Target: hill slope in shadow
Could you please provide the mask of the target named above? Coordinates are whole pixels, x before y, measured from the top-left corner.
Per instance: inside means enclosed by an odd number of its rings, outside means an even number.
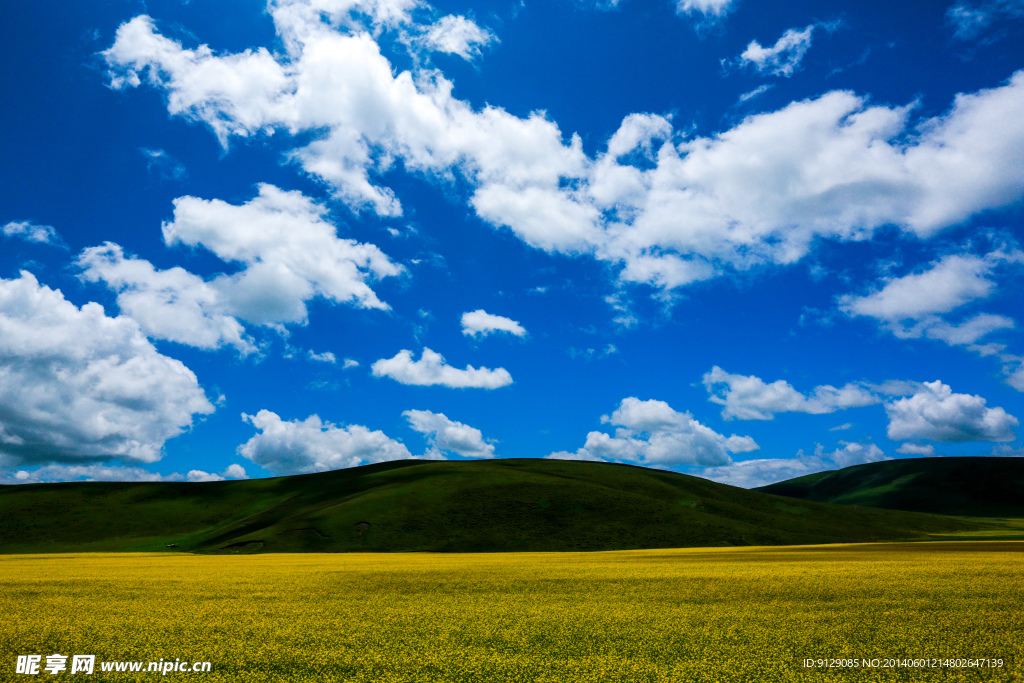
[[[920,538],[928,534],[980,528],[979,521],[794,500],[732,487],[681,474],[617,464],[533,459],[503,459],[488,461],[399,461],[316,474],[251,480],[196,483],[130,483],[78,482],[0,487],[0,552],[140,551],[164,549],[170,542],[189,552],[498,551],[569,551],[736,545],[806,544]]]
[[[1000,457],[936,457],[893,460],[853,466],[838,470],[809,475],[761,487],[757,491],[812,501],[949,515],[981,517],[1024,517],[1024,458]]]

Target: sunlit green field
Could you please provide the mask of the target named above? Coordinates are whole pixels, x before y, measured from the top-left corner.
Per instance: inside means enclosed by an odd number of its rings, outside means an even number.
[[[165,678],[213,681],[662,681],[1024,681],[1013,661],[1024,655],[1024,542],[959,542],[953,543],[663,550],[590,553],[452,554],[275,554],[240,556],[196,556],[181,554],[0,555],[0,680],[158,680],[159,673],[100,673],[99,662],[107,660],[209,660],[211,673],[169,673]],[[1003,658],[1002,670],[853,668],[828,672],[802,668],[803,658],[934,658]],[[96,654],[97,673],[25,676],[14,673],[18,654]]]

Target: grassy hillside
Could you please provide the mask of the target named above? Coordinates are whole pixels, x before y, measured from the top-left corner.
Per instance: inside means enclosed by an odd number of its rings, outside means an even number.
[[[162,550],[168,542],[178,544],[177,550],[200,552],[393,551],[549,551],[684,547],[726,545],[796,544],[917,538],[929,533],[965,531],[984,526],[978,521],[797,501],[731,487],[690,476],[623,465],[531,459],[510,460],[437,462],[409,460],[308,475],[254,480],[199,483],[60,483],[0,487],[0,553],[33,552]]]
[[[814,474],[762,487],[758,491],[813,501],[950,515],[985,517],[1024,517],[1024,458],[988,457],[943,457],[905,459],[858,465],[835,471]]]

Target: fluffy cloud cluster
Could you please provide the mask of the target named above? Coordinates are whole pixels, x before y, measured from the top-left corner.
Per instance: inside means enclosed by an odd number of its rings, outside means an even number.
[[[63,244],[59,235],[52,226],[36,224],[30,221],[12,221],[3,225],[0,230],[5,236],[19,238],[31,242],[44,244],[59,245]]]
[[[1000,407],[986,408],[986,400],[980,396],[953,393],[950,387],[939,381],[923,383],[919,391],[912,396],[888,403],[885,407],[889,420],[887,435],[894,440],[926,439],[935,441],[956,442],[985,441],[1006,442],[1015,440],[1013,428],[1019,424],[1017,419]]]
[[[481,309],[475,311],[463,313],[461,320],[463,334],[474,337],[487,335],[496,332],[505,332],[521,338],[527,334],[524,327],[514,320],[501,316],[490,314]]]
[[[284,475],[319,472],[412,457],[405,445],[390,438],[380,431],[372,431],[361,425],[338,427],[313,415],[304,420],[283,421],[276,413],[261,409],[255,416],[243,414],[243,418],[261,432],[237,448],[239,454],[276,474]]]
[[[751,437],[734,435],[727,438],[695,420],[690,413],[674,411],[666,402],[655,400],[641,401],[633,396],[623,400],[617,410],[610,416],[602,416],[602,422],[617,426],[614,436],[598,431],[588,433],[584,446],[573,453],[555,452],[545,457],[559,459],[572,459],[629,462],[652,466],[698,465],[707,466],[725,465],[731,462],[729,453],[748,452],[759,448]]]
[[[89,303],[80,308],[65,299],[61,292],[42,285],[30,273],[23,271],[18,279],[0,279],[0,455],[7,464],[24,464],[97,462],[116,458],[127,461],[155,462],[161,458],[164,442],[192,426],[193,417],[215,411],[194,375],[183,363],[158,353],[133,320],[125,317],[108,318],[99,304]]]
[[[451,420],[441,413],[419,410],[408,410],[402,413],[407,419],[412,429],[427,436],[430,452],[448,451],[469,458],[493,458],[495,454],[495,446],[484,441],[481,431],[463,423]]]
[[[424,347],[419,361],[413,361],[413,351],[403,350],[390,359],[379,359],[371,365],[373,376],[388,377],[403,384],[422,386],[444,386],[452,388],[474,388],[495,389],[511,384],[513,380],[509,372],[503,368],[491,369],[485,367],[475,368],[470,365],[461,370],[447,364],[442,355]]]
[[[481,48],[497,40],[495,35],[489,31],[480,27],[472,21],[460,15],[449,15],[443,17],[428,28],[422,38],[422,43],[431,50],[460,56],[466,59],[470,59],[480,54]]]
[[[398,275],[405,270],[373,245],[337,237],[335,227],[325,219],[325,208],[297,191],[287,191],[262,183],[255,198],[241,205],[186,196],[175,199],[173,219],[162,225],[165,244],[205,248],[226,262],[240,265],[240,271],[206,280],[181,268],[158,270],[148,261],[126,256],[120,246],[110,243],[85,249],[77,259],[84,279],[103,283],[115,291],[120,309],[137,320],[149,336],[208,349],[230,344],[245,354],[256,349],[240,321],[259,324],[306,323],[306,302],[316,297],[366,308],[388,309],[368,285],[368,280]]]
[[[811,44],[815,25],[812,24],[801,30],[789,29],[770,47],[764,47],[756,40],[751,41],[739,58],[739,63],[752,65],[757,71],[774,75],[789,77],[795,72]]]
[[[534,247],[554,252],[590,255],[618,266],[622,280],[672,288],[761,264],[787,264],[802,258],[816,239],[863,240],[888,224],[926,238],[981,211],[1015,204],[1024,192],[1024,72],[1015,73],[1004,85],[957,96],[950,110],[935,118],[911,120],[912,106],[870,105],[866,97],[838,90],[749,118],[713,136],[684,138],[665,117],[647,114],[628,115],[603,152],[589,158],[576,135],[567,138],[542,112],[521,119],[493,106],[477,110],[453,96],[453,84],[438,71],[395,72],[372,36],[353,16],[370,16],[377,30],[402,23],[410,7],[336,0],[282,0],[269,6],[285,51],[275,55],[263,48],[219,56],[206,46],[187,48],[161,34],[149,17],[140,16],[119,27],[114,44],[104,53],[113,87],[135,87],[144,81],[167,93],[169,113],[206,123],[222,141],[277,130],[297,135],[293,158],[355,210],[371,209],[381,216],[399,216],[403,207],[390,189],[374,182],[398,161],[407,170],[446,182],[457,174],[467,181],[470,205],[484,221],[509,230]],[[680,0],[679,11],[719,15],[730,7],[726,0]],[[776,68],[785,69],[801,40],[792,37],[793,49],[779,48]],[[767,65],[772,47],[757,53]]]
[[[237,464],[232,464],[222,472],[220,474],[210,473],[200,470],[190,470],[186,476],[186,480],[190,482],[199,482],[222,481],[226,479],[247,479],[249,478],[242,466]]]
[[[731,374],[716,366],[703,376],[703,383],[710,395],[709,400],[724,406],[722,416],[726,419],[771,420],[776,413],[791,412],[822,414],[880,403],[881,399],[866,387],[855,384],[848,384],[838,388],[828,385],[815,387],[809,395],[802,394],[783,379],[768,384],[758,377]]]
[[[813,455],[807,455],[801,450],[795,458],[749,460],[734,463],[721,467],[707,468],[700,472],[700,476],[722,483],[743,488],[752,488],[818,472],[840,469],[864,463],[877,462],[890,459],[874,444],[865,444],[840,442],[842,447],[826,454],[822,446],[818,445]]]

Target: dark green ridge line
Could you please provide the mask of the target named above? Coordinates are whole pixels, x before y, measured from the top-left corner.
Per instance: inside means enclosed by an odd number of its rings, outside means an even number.
[[[761,487],[757,491],[812,501],[949,515],[996,518],[1024,518],[1024,458],[1004,457],[932,457],[894,460],[858,465],[832,471],[813,474]]]
[[[163,551],[172,543],[175,551],[210,553],[249,552],[385,552],[408,551],[465,552],[604,550],[745,545],[780,545],[927,539],[999,532],[1017,536],[991,521],[798,500],[724,485],[688,475],[619,464],[535,459],[502,459],[481,461],[399,461],[313,474],[240,481],[136,483],[78,482],[0,486],[0,552]]]

